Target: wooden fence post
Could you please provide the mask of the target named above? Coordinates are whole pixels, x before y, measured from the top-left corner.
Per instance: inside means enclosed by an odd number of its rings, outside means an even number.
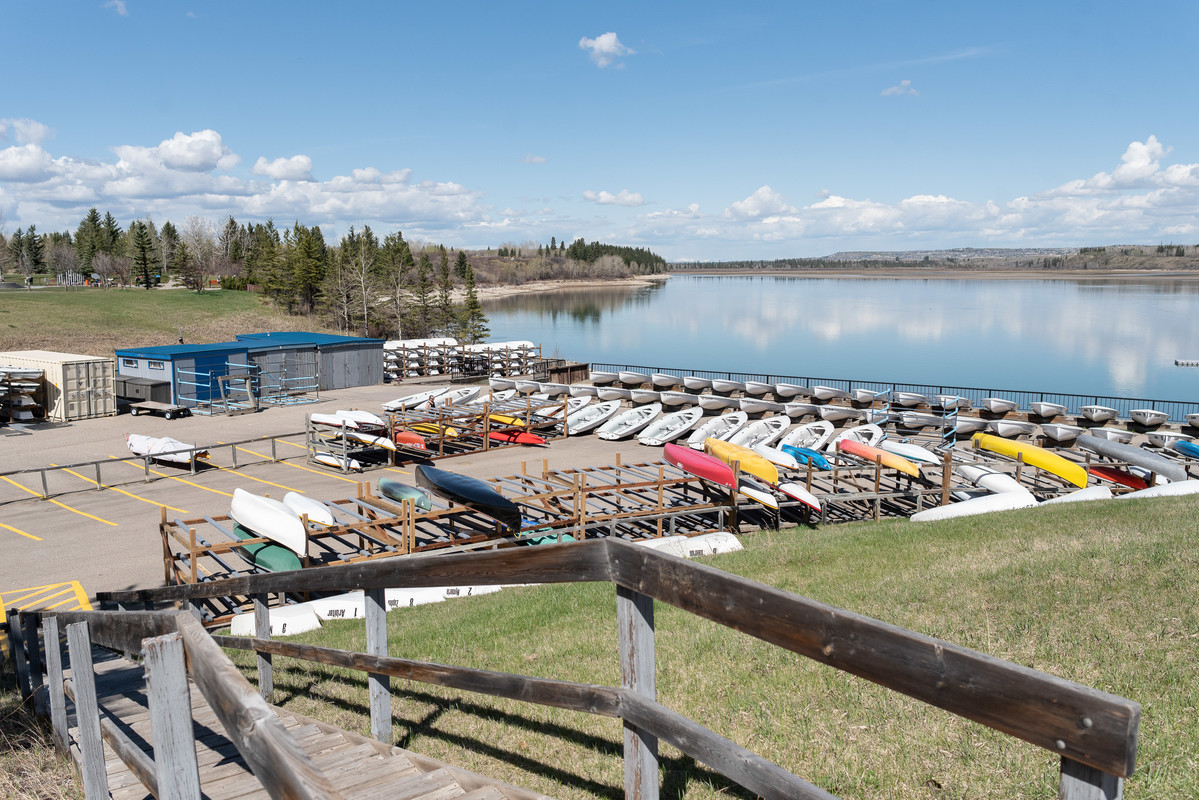
[[[41,648],[38,633],[39,617],[35,614],[22,615],[22,622],[23,628],[22,639],[27,659],[29,690],[34,702],[33,706],[36,713],[44,714],[46,710],[45,695],[41,690],[44,684],[43,679]]]
[[[1118,776],[1106,773],[1063,756],[1061,760],[1060,773],[1059,800],[1122,800],[1122,779]]]
[[[72,681],[74,693],[78,739],[81,755],[80,768],[86,800],[100,800],[109,796],[102,739],[101,734],[90,639],[87,621],[67,625],[67,634]]]
[[[366,651],[369,655],[388,657],[385,588],[373,588],[364,590],[366,637]],[[389,676],[368,673],[368,680],[371,726],[372,736],[378,741],[390,743],[392,739],[392,709]]]
[[[253,604],[255,620],[255,637],[263,639],[270,639],[269,598],[267,592],[253,595]],[[257,659],[259,694],[265,699],[273,690],[273,668],[272,655],[268,653],[257,652]]]
[[[28,664],[23,641],[23,625],[19,609],[13,608],[7,610],[7,617],[6,617],[10,651],[13,659],[16,675],[18,689],[23,699],[27,699],[31,691],[29,684]]]
[[[68,750],[68,726],[65,708],[65,695],[63,685],[62,658],[60,635],[57,617],[49,616],[43,620],[43,634],[45,645],[49,705],[53,739],[58,751],[65,754]]]
[[[196,747],[194,740],[190,696],[181,634],[177,632],[143,640],[153,741],[153,754],[159,793],[158,800],[194,800],[201,796]]]
[[[617,607],[622,686],[650,701],[656,701],[655,644],[653,598],[618,585],[617,590]],[[624,753],[625,797],[631,800],[658,800],[659,778],[657,738],[625,721],[624,726]]]

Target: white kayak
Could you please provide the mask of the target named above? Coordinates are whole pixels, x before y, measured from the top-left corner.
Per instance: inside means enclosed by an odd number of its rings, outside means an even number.
[[[779,467],[790,470],[800,470],[801,466],[796,458],[792,455],[772,446],[759,444],[750,448],[759,455]]]
[[[730,443],[745,447],[752,448],[758,444],[771,445],[783,435],[791,424],[790,417],[784,414],[766,417],[747,423],[728,439]]]
[[[779,443],[779,447],[786,445],[814,450],[818,450],[827,443],[834,433],[834,427],[829,421],[821,421],[801,425],[785,434]]]
[[[609,400],[587,405],[581,409],[567,416],[566,421],[568,434],[572,436],[585,433],[607,422],[620,410],[620,402],[616,400]]]
[[[700,555],[713,555],[739,551],[744,549],[739,537],[725,530],[687,538],[686,544],[688,549],[688,556],[693,557]]]
[[[314,462],[339,469],[346,468],[352,470],[362,471],[362,464],[353,458],[345,459],[339,455],[323,452],[319,452],[312,456]]]
[[[449,387],[439,387],[434,389],[424,391],[381,404],[385,411],[409,410],[417,408],[449,390]]]
[[[845,430],[829,441],[825,448],[827,452],[838,453],[837,444],[844,439],[851,439],[872,446],[877,446],[884,436],[883,430],[876,424],[870,423]]]
[[[1153,486],[1145,489],[1118,495],[1117,499],[1136,499],[1169,496],[1179,496],[1199,493],[1199,480],[1191,479]]]
[[[665,415],[655,420],[639,434],[638,440],[641,444],[651,446],[661,446],[669,442],[673,442],[693,427],[703,415],[702,408],[692,407]]]
[[[1036,501],[1032,494],[1026,491],[987,495],[925,510],[912,515],[909,519],[914,522],[924,522],[968,516],[1027,507],[1036,505]]]
[[[192,446],[170,437],[156,437],[132,433],[126,435],[127,446],[134,455],[143,456],[150,456],[156,460],[184,464],[190,464],[193,458]],[[197,450],[194,454],[195,458],[207,458],[209,454],[206,450]]]
[[[778,490],[785,495],[804,504],[815,511],[820,511],[821,507],[818,499],[800,484],[792,482],[784,482],[779,484]]]
[[[900,456],[914,462],[927,463],[941,463],[942,459],[934,453],[926,448],[915,444],[884,439],[877,446],[881,449]]]
[[[309,521],[328,526],[333,526],[335,521],[330,509],[323,503],[295,492],[287,492],[283,497],[282,501],[285,505],[299,516],[307,515]]]
[[[661,414],[662,408],[661,403],[653,403],[628,410],[608,420],[596,431],[599,438],[607,440],[618,440],[633,435],[649,425],[656,418]]]
[[[320,621],[313,607],[306,603],[301,603],[270,609],[268,616],[271,637],[300,634],[321,627]],[[241,613],[233,617],[230,623],[230,636],[255,636],[256,630],[254,613]]]
[[[971,483],[996,494],[1028,491],[1012,476],[983,464],[960,464],[954,467],[954,472]]]
[[[732,413],[714,417],[704,423],[689,436],[687,443],[691,448],[702,451],[704,447],[704,442],[707,438],[726,439],[747,423],[748,415],[740,410]]]
[[[301,556],[306,556],[308,535],[298,515],[290,508],[280,501],[251,493],[235,487],[231,504],[230,515],[234,521],[257,535],[274,541]]]
[[[1114,496],[1108,486],[1090,486],[1080,489],[1042,501],[1039,505],[1055,504],[1110,499]]]

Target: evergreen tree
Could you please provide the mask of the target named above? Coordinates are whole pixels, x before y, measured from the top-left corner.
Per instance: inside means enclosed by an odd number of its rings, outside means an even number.
[[[15,271],[27,274],[26,263],[26,256],[24,236],[22,229],[18,228],[9,239],[8,248],[10,256],[14,266]]]
[[[460,279],[465,280],[466,275],[466,271],[469,267],[466,252],[459,249],[455,264],[455,274]]]
[[[168,220],[163,224],[159,236],[159,252],[161,269],[162,273],[172,272],[175,259],[175,252],[180,240],[179,234],[176,227]]]
[[[452,295],[454,284],[449,264],[448,253],[442,244],[439,248],[440,259],[438,271],[437,288],[437,328],[443,336],[451,336],[457,326]]]
[[[91,262],[94,254],[100,250],[102,230],[102,221],[97,209],[92,207],[78,226],[75,237],[75,245],[80,261],[81,269],[89,275],[92,271]]]
[[[467,263],[465,271],[464,284],[465,302],[462,316],[460,337],[466,344],[477,344],[483,342],[490,336],[488,321],[477,295],[475,278],[473,268]]]
[[[412,304],[416,310],[416,330],[410,334],[416,338],[426,337],[432,332],[434,319],[433,297],[432,266],[427,252],[422,251],[418,260],[415,283],[413,287]]]
[[[110,212],[106,211],[101,228],[101,234],[98,242],[97,249],[115,256],[125,255],[122,248],[122,229]]]
[[[26,268],[30,274],[38,274],[47,272],[45,256],[45,242],[36,232],[36,225],[30,225],[26,232],[24,244]]]
[[[170,267],[171,272],[178,277],[185,287],[200,293],[203,289],[203,278],[197,260],[192,258],[185,241],[179,240],[176,245],[173,252]]]
[[[556,237],[552,236],[551,238],[550,249],[552,251],[557,251],[557,244]]]
[[[302,305],[310,312],[316,308],[320,293],[327,269],[327,249],[319,227],[308,228],[301,225],[297,221],[289,235],[291,246],[287,255],[292,286]]]
[[[142,221],[138,220],[131,225],[130,231],[132,235],[132,255],[134,267],[138,270],[142,278],[144,288],[148,290],[152,288],[152,279],[151,274],[154,262],[151,241],[147,226]]]

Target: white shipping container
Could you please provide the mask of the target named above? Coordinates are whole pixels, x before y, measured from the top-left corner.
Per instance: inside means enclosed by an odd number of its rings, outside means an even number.
[[[117,411],[115,388],[116,363],[114,359],[100,357],[39,350],[0,352],[0,363],[42,369],[45,380],[45,407],[47,419],[61,422],[115,415]]]

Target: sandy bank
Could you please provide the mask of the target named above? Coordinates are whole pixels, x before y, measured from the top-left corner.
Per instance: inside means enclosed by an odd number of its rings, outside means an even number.
[[[479,299],[484,301],[522,294],[593,288],[608,288],[615,286],[634,288],[651,285],[670,277],[667,275],[660,274],[651,276],[635,276],[624,278],[617,278],[574,280],[563,279],[546,281],[538,281],[521,284],[508,284],[479,286],[477,292]]]

